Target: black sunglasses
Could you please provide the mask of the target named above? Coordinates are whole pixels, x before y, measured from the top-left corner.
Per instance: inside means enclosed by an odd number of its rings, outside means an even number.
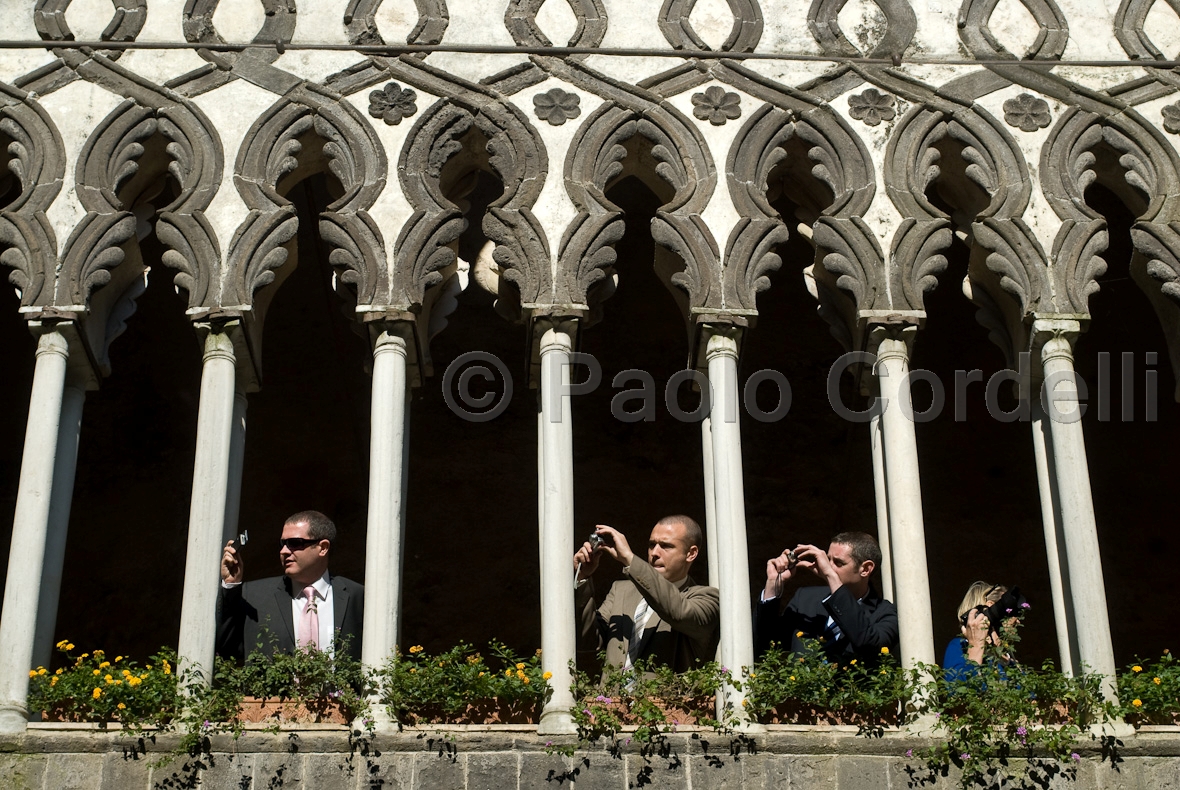
[[[319,540],[307,538],[288,538],[279,540],[280,546],[280,550],[285,547],[293,552],[298,551],[320,542]]]

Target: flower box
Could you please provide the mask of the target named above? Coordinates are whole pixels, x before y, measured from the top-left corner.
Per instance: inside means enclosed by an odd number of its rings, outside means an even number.
[[[347,725],[352,719],[339,703],[332,700],[318,700],[303,702],[272,698],[245,697],[240,704],[237,719],[244,723],[286,724],[297,723],[322,723]]]
[[[400,722],[411,726],[426,724],[536,724],[539,720],[542,706],[538,702],[531,700],[527,701],[491,699],[489,700],[477,700],[466,705],[462,710],[449,712],[440,705],[427,705],[412,711],[403,712],[399,717]]]

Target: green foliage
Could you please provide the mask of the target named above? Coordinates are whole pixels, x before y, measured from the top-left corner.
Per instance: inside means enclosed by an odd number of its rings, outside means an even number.
[[[644,744],[653,744],[682,723],[710,727],[720,732],[729,732],[739,721],[731,707],[715,712],[716,693],[725,685],[741,688],[728,669],[715,662],[709,662],[679,673],[666,666],[657,666],[641,660],[630,671],[611,664],[601,657],[604,668],[602,677],[595,679],[571,666],[574,671],[573,693],[576,701],[573,712],[580,746],[603,738],[618,744],[620,731],[627,726],[634,726],[635,730],[628,739]],[[577,747],[573,745],[549,746],[548,751],[572,754]]]
[[[288,701],[301,705],[313,714],[320,715],[333,707],[339,707],[347,719],[363,717],[369,712],[368,696],[375,691],[373,676],[349,652],[348,637],[337,636],[332,653],[305,647],[298,648],[293,652],[275,651],[269,656],[257,647],[241,667],[227,665],[214,676],[214,688],[221,687],[244,696]]]
[[[799,656],[773,645],[747,675],[747,709],[752,717],[764,721],[774,720],[783,723],[815,723],[823,721],[858,725],[878,731],[881,726],[905,724],[906,703],[912,695],[917,679],[916,673],[901,669],[896,659],[884,647],[875,665],[854,659],[845,665],[828,661],[819,640],[804,639],[805,652]]]
[[[537,713],[551,692],[548,682],[551,674],[541,671],[540,650],[526,658],[517,656],[501,643],[493,642],[488,645],[489,660],[464,642],[438,655],[427,654],[421,646],[411,646],[405,654],[397,650],[379,673],[381,701],[396,720],[403,722],[434,721],[457,721],[466,718],[471,706],[497,701],[502,709],[526,716]]]
[[[74,656],[75,645],[63,639],[56,648],[70,660],[69,665],[50,674],[46,668],[40,667],[30,671],[29,704],[31,710],[44,711],[50,718],[69,721],[94,722],[104,726],[110,722],[119,722],[127,728],[138,731],[146,727],[165,727],[176,719],[181,707],[180,683],[173,671],[176,660],[174,651],[163,649],[142,666],[120,655],[110,658],[100,649]]]
[[[1170,652],[1166,650],[1158,660],[1151,662],[1136,658],[1135,662],[1118,677],[1119,712],[1132,724],[1171,724],[1180,721],[1180,662],[1176,661]]]

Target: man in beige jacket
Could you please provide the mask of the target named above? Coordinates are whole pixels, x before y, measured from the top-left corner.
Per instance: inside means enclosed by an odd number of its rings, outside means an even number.
[[[587,541],[573,556],[577,573],[576,608],[580,615],[579,651],[605,650],[608,663],[628,668],[641,659],[670,666],[679,672],[714,659],[719,638],[719,593],[716,588],[696,584],[688,574],[704,540],[700,526],[686,515],[666,516],[655,525],[649,539],[647,561],[635,555],[624,535],[610,526],[598,525],[594,531],[599,539],[597,547]],[[595,608],[592,577],[604,553],[624,565],[624,579],[614,583],[601,606]]]

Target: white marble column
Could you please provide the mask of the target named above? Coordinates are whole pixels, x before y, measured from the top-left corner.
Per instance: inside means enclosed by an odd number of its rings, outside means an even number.
[[[713,443],[711,419],[707,416],[701,421],[704,496],[705,502],[705,522],[704,526],[709,580],[710,586],[717,586],[720,574],[715,546],[717,538],[716,529],[716,508],[715,485],[713,469]]]
[[[408,481],[408,429],[409,425],[407,360],[411,329],[383,326],[373,341],[370,458],[364,617],[361,659],[366,667],[378,670],[391,655],[398,641],[400,624],[406,496]],[[379,724],[388,724],[383,706],[375,705]]]
[[[1071,345],[1080,330],[1076,321],[1039,320],[1034,323],[1036,342],[1041,343],[1040,356],[1045,379],[1041,394],[1049,425],[1049,435],[1065,551],[1073,612],[1082,616],[1074,618],[1080,670],[1102,674],[1104,694],[1110,699],[1115,699],[1115,667],[1099,545],[1093,508]]]
[[[912,405],[907,376],[910,347],[917,331],[915,327],[895,328],[877,327],[872,332],[871,341],[876,347],[877,360],[876,369],[879,392],[886,401],[881,418],[882,438],[894,591],[899,621],[901,660],[908,667],[918,663],[935,664],[935,656],[919,470],[914,423],[902,405]]]
[[[77,457],[88,373],[83,367],[71,365],[64,386],[55,462],[54,477],[48,523],[45,554],[41,580],[33,660],[33,666],[49,666],[54,650],[54,634],[57,616],[76,469]]]
[[[228,497],[233,430],[236,369],[234,349],[230,334],[222,327],[204,327],[205,337],[194,468],[178,651],[182,670],[201,671],[208,683],[214,660],[216,627],[216,602],[220,581],[220,564]]]
[[[744,680],[743,668],[751,668],[754,664],[751,590],[744,504],[744,486],[740,424],[740,392],[737,373],[739,329],[726,327],[708,328],[706,355],[712,398],[709,420],[711,429],[713,485],[715,508],[714,542],[710,549],[710,554],[716,554],[717,579],[712,582],[720,591],[720,640],[717,660],[731,671],[735,679]],[[728,686],[725,690],[725,700],[744,720],[744,692]],[[759,726],[746,722],[746,729],[755,729]]]
[[[570,362],[575,324],[571,322],[555,322],[544,330],[540,343],[541,372],[540,391],[540,442],[543,454],[543,467],[539,472],[541,510],[540,515],[541,624],[542,669],[552,674],[550,681],[553,693],[542,714],[538,729],[539,734],[561,734],[575,731],[570,711],[574,701],[571,689],[572,677],[569,666],[576,653],[576,620],[574,598],[572,557],[574,553],[572,419],[569,393],[570,379]]]
[[[238,531],[246,433],[246,423],[248,400],[244,386],[239,377],[234,396],[226,500],[226,507],[222,543],[237,539],[239,535]]]
[[[894,601],[894,583],[889,508],[881,416],[879,412],[875,412],[870,419],[870,442],[873,466],[874,487],[878,532],[878,540],[882,555],[882,566],[880,570],[883,597],[887,600]]]
[[[26,727],[29,672],[32,664],[41,582],[51,510],[63,399],[70,349],[66,336],[52,326],[33,328],[40,331],[21,468],[0,626],[0,732],[22,732]]]
[[[1045,540],[1053,610],[1059,651],[1059,669],[1071,677],[1078,674],[1076,634],[1068,574],[1068,568],[1057,487],[1048,419],[1039,396],[1042,381],[1038,377],[1023,396],[1030,397],[1031,426]]]

